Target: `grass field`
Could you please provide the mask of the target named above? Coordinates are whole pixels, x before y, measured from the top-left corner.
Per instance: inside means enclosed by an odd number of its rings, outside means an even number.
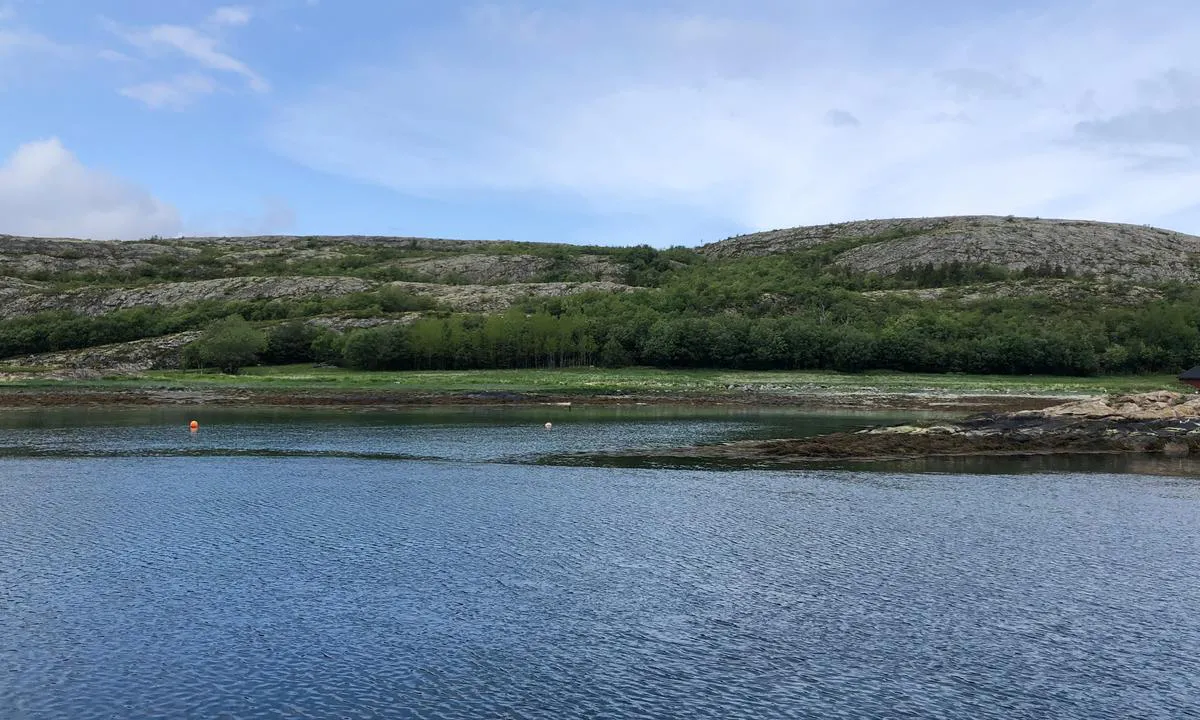
[[[88,381],[55,381],[33,376],[1,383],[13,387],[77,386],[119,388],[236,388],[289,391],[318,390],[386,390],[439,393],[480,391],[525,392],[580,396],[622,393],[654,395],[771,395],[861,393],[903,394],[908,393],[1061,395],[1137,392],[1166,389],[1187,390],[1172,376],[1136,376],[1082,377],[937,375],[892,373],[845,374],[824,372],[748,372],[709,370],[666,370],[646,368],[615,369],[495,370],[428,372],[369,372],[298,365],[248,368],[236,376],[184,371],[151,371],[139,376]]]

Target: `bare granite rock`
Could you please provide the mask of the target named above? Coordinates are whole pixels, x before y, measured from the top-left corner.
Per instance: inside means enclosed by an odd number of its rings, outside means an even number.
[[[588,292],[603,292],[610,293],[631,292],[639,288],[606,281],[576,283],[517,283],[501,285],[446,285],[426,283],[396,282],[390,284],[413,294],[431,297],[455,310],[467,312],[492,312],[505,309],[521,298],[526,296],[543,297],[559,297]]]
[[[1040,296],[1060,302],[1095,302],[1101,298],[1106,304],[1119,305],[1137,305],[1163,299],[1163,293],[1159,290],[1132,284],[1068,279],[1029,279],[1017,281],[1009,281],[946,287],[865,291],[863,297],[881,300],[893,298],[911,298],[921,300],[946,299],[955,300],[961,303],[972,303],[995,299]]]
[[[24,294],[16,293],[7,296],[0,308],[0,318],[13,318],[51,310],[65,310],[95,317],[118,310],[139,307],[172,307],[207,300],[265,300],[292,299],[315,296],[337,296],[370,290],[374,285],[368,281],[351,277],[236,277],[191,282],[165,283],[129,288],[85,288],[63,292],[45,291],[35,286],[23,288]]]
[[[338,332],[346,332],[350,330],[393,325],[408,325],[421,318],[424,314],[417,312],[407,312],[395,317],[378,317],[362,318],[326,315],[309,318],[305,322],[310,325]]]
[[[464,254],[407,260],[396,262],[396,266],[410,270],[435,282],[458,282],[484,285],[535,282],[538,276],[554,267],[555,262],[548,258],[525,254],[500,255],[480,253]],[[583,254],[572,259],[572,273],[600,281],[615,282],[621,280],[623,267],[611,259],[603,256]]]
[[[1014,415],[1020,417],[1063,418],[1067,417],[1101,419],[1133,420],[1137,421],[1171,419],[1200,419],[1200,394],[1165,391],[1103,397],[1065,403],[1040,410],[1022,411]]]
[[[0,274],[24,275],[38,273],[83,272],[100,272],[131,269],[161,256],[187,257],[200,251],[190,247],[172,247],[157,243],[88,241],[62,238],[33,238],[5,235],[0,235]]]
[[[201,331],[189,331],[180,333],[134,341],[93,347],[84,349],[37,354],[7,359],[6,363],[14,366],[103,371],[111,373],[138,372],[153,369],[175,369],[180,367],[181,351],[184,346],[199,338]]]
[[[399,265],[436,281],[457,280],[475,284],[491,284],[505,282],[528,282],[553,264],[552,260],[524,254],[504,255],[474,254],[463,254],[403,262]]]
[[[1058,267],[1068,272],[1130,282],[1158,283],[1165,280],[1200,281],[1200,237],[1144,226],[1083,221],[992,216],[955,216],[860,221],[771,231],[737,237],[703,246],[699,252],[715,258],[767,255],[798,251],[829,243],[844,242],[849,245],[834,262],[859,271],[891,275],[906,267],[939,266],[954,262],[1002,266],[1017,271],[1031,268]]]

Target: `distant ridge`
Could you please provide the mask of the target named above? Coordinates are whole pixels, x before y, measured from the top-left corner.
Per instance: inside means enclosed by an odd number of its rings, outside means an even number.
[[[891,275],[907,267],[955,263],[996,265],[1015,270],[1056,266],[1071,274],[1131,282],[1200,281],[1200,237],[1148,226],[1063,219],[1046,219],[1009,216],[949,216],[941,217],[880,219],[784,229],[748,234],[701,246],[697,251],[711,258],[753,257],[801,251],[829,244],[840,245],[835,263],[856,270]]]
[[[949,216],[866,220],[756,232],[700,246],[694,251],[711,259],[731,259],[799,252],[828,245],[838,266],[890,276],[908,268],[953,264],[1000,266],[1016,271],[1054,267],[1074,276],[1129,283],[1200,282],[1200,237],[1149,226],[1065,219],[1049,219],[1008,216]],[[510,240],[467,240],[375,235],[291,235],[157,238],[121,242],[0,235],[0,274],[21,277],[32,271],[127,271],[145,264],[197,256],[207,248],[216,248],[247,261],[263,257],[344,254],[357,252],[355,248],[384,248],[433,254],[441,258],[498,254],[511,258],[496,280],[527,281],[512,265],[534,266],[524,254],[526,248],[564,248],[575,254],[581,247],[563,243],[526,243]],[[597,274],[594,279],[615,279],[619,273],[613,270]],[[241,274],[236,261],[229,267],[229,275]],[[478,261],[461,262],[470,271]]]

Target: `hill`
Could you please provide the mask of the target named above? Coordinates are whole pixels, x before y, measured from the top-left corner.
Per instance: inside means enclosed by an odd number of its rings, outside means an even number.
[[[689,249],[623,248],[405,237],[305,236],[162,239],[122,242],[0,236],[0,356],[7,365],[132,370],[186,363],[185,347],[209,324],[234,313],[243,316],[273,339],[261,358],[266,362],[327,362],[366,368],[542,367],[584,364],[702,367],[1024,373],[1174,372],[1200,359],[1200,238],[1156,228],[1082,221],[982,216],[875,220],[760,232]]]
[[[776,230],[741,236],[700,247],[700,252],[709,257],[723,259],[784,254],[824,246],[837,248],[836,264],[855,271],[894,275],[910,268],[958,263],[964,265],[991,265],[1015,271],[1060,268],[1065,274],[1131,282],[1160,282],[1167,280],[1190,282],[1200,281],[1200,237],[1147,226],[1071,220],[989,216],[957,216],[874,220]]]

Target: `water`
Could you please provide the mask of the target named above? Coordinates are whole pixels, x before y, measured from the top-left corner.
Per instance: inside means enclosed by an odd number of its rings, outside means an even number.
[[[217,717],[539,717],[1168,718],[1200,715],[1200,480],[1164,475],[1005,469],[1002,474],[825,469],[766,472],[524,465],[540,453],[674,444],[856,427],[874,418],[647,409],[581,412],[549,417],[546,412],[235,413],[201,416],[201,433],[189,435],[181,411],[9,414],[0,428],[0,628],[0,718]]]

